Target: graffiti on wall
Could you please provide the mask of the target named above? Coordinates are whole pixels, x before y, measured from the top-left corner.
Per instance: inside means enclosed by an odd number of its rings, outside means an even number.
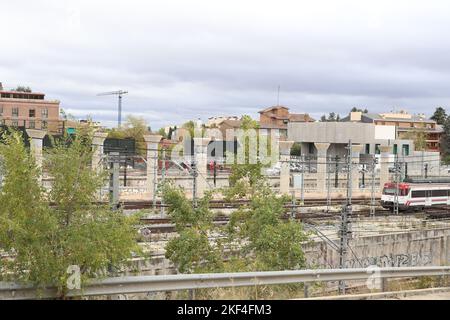
[[[364,257],[359,259],[359,262],[356,258],[348,259],[346,262],[346,268],[359,268],[361,267],[366,268],[370,266],[387,267],[405,267],[424,266],[432,264],[432,258],[431,254],[423,253],[412,253],[410,254],[392,254],[373,257]]]

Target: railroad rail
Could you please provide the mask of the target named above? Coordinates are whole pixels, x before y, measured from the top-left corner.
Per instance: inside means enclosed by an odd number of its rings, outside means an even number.
[[[170,217],[150,218],[144,218],[146,217],[140,219],[141,224],[146,226],[144,227],[154,233],[168,233],[175,232],[175,227]],[[304,213],[299,213],[297,212],[293,218],[290,214],[286,214],[282,216],[282,219],[287,220],[292,218],[301,222],[320,222],[320,220],[327,220],[339,218],[341,213],[339,212],[326,212]],[[441,208],[441,210],[436,210],[436,208],[427,208],[423,213],[425,219],[430,220],[445,219],[450,218],[450,207],[446,208]],[[217,226],[226,225],[229,220],[229,216],[215,216],[212,222]],[[353,211],[351,215],[353,217],[370,217],[371,215],[370,210],[359,210],[357,211]],[[384,209],[378,209],[375,213],[375,217],[385,217],[394,215],[391,211]],[[414,212],[403,212],[401,216],[415,216],[418,214]]]
[[[212,200],[210,203],[210,209],[230,209],[237,208],[250,202],[249,200],[237,200],[229,202],[222,200]],[[150,209],[153,208],[153,201],[149,201],[127,201],[121,202],[121,208],[128,210]],[[306,199],[301,206],[306,207],[327,206],[327,199]],[[353,204],[370,205],[370,199],[366,198],[355,198],[351,200]],[[331,200],[332,205],[340,205],[345,203],[346,199],[342,198],[335,198]],[[167,207],[167,205],[163,204],[158,200],[155,205],[156,208]],[[287,203],[286,207],[290,207],[291,205]],[[380,198],[375,201],[379,202]]]

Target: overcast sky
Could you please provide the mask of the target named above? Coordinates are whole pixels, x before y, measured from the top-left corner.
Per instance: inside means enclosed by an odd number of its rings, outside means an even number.
[[[450,1],[379,1],[298,1],[211,1],[146,1],[130,0],[124,1],[0,0],[0,80],[7,88],[25,84],[51,98],[61,100],[61,107],[81,119],[89,115],[109,126],[114,124],[117,114],[117,99],[113,96],[97,97],[96,93],[121,89],[130,91],[124,98],[124,115],[133,114],[145,117],[153,129],[198,118],[206,120],[209,116],[250,114],[255,117],[260,109],[277,104],[277,86],[281,85],[280,104],[288,106],[292,112],[307,112],[316,117],[333,111],[345,115],[354,106],[376,112],[389,111],[394,108],[431,114],[436,106],[450,106]]]

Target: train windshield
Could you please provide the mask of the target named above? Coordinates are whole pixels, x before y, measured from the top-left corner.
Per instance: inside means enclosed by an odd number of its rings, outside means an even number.
[[[396,188],[394,187],[385,187],[383,190],[383,194],[386,195],[396,195]],[[408,195],[409,191],[409,188],[404,188],[400,187],[399,190],[398,195],[400,196],[404,196]]]
[[[383,194],[388,195],[395,195],[396,193],[396,189],[394,188],[384,188],[383,193]]]

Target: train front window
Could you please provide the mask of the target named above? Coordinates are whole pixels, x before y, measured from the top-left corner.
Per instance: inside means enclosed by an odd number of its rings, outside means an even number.
[[[396,188],[384,188],[383,193],[385,195],[396,195]],[[408,188],[401,188],[400,190],[399,188],[398,195],[401,196],[407,196],[408,194],[410,189]]]
[[[384,188],[383,193],[383,194],[388,195],[395,195],[396,193],[396,189],[394,188]]]

